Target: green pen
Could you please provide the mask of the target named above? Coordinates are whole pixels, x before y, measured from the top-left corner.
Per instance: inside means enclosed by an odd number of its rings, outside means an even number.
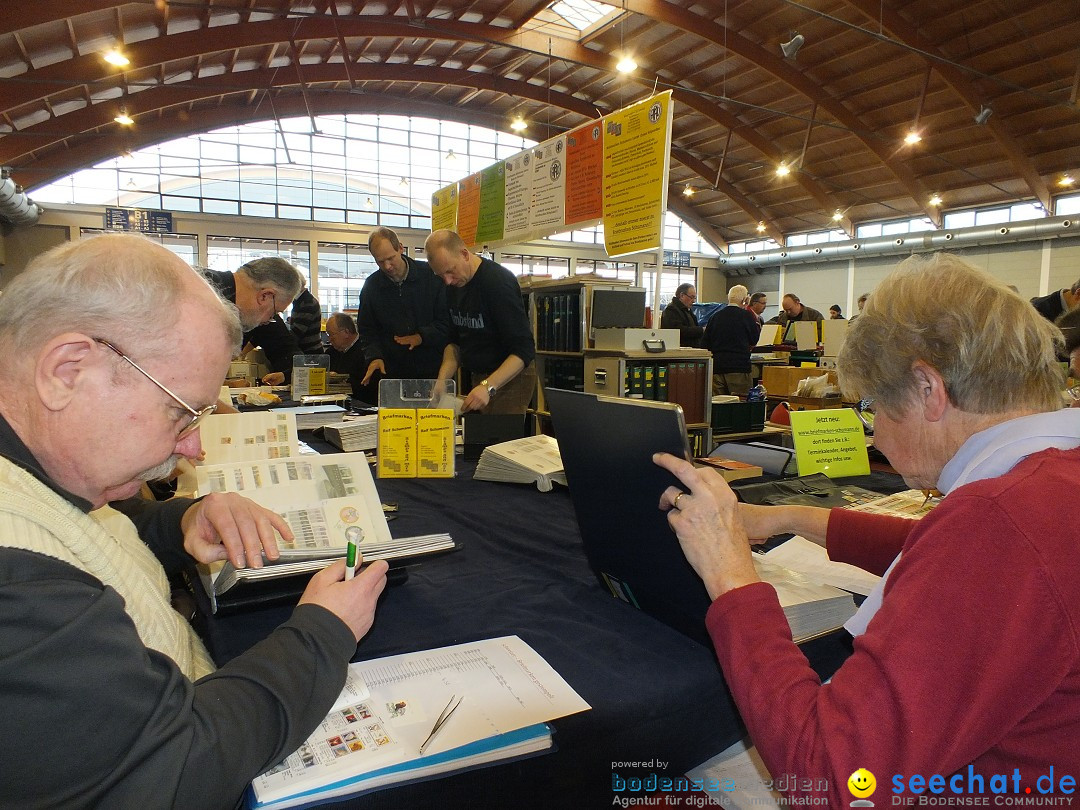
[[[354,577],[357,559],[357,545],[355,541],[350,538],[347,543],[346,564],[346,568],[345,577],[346,581],[350,580]]]

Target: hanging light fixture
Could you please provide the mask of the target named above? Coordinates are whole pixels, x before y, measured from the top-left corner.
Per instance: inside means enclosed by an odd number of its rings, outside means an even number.
[[[407,189],[409,186],[409,182],[407,178],[403,176],[401,176],[398,186],[403,189]]]
[[[763,221],[759,221],[757,225],[756,229],[758,233],[765,233],[766,229],[765,223]]]
[[[910,130],[907,134],[904,139],[904,143],[908,145],[913,145],[921,142],[922,138],[918,131],[914,130]]]
[[[511,122],[510,127],[514,132],[522,132],[527,128],[527,124],[521,115],[517,115]]]
[[[936,207],[940,206],[943,202],[941,196],[935,192],[928,201],[929,205]]]
[[[624,55],[616,65],[616,70],[620,73],[626,74],[631,73],[637,69],[637,63],[630,55]]]
[[[688,181],[683,189],[682,194],[687,197],[692,197],[696,191]]]
[[[785,162],[781,162],[777,167],[775,172],[778,177],[785,177],[789,175],[791,171],[790,167]]]
[[[454,152],[453,148],[449,148],[444,158],[446,162],[456,162],[457,158],[456,154]]]
[[[1058,185],[1062,187],[1071,187],[1075,181],[1072,175],[1066,172],[1058,181]]]
[[[982,125],[986,124],[993,111],[989,106],[982,104],[980,110],[974,117],[975,123]]]
[[[836,210],[831,217],[834,222],[840,222],[844,219],[844,214],[840,210]]]
[[[115,122],[125,126],[132,126],[134,123],[134,119],[129,116],[125,108],[121,108],[120,112],[114,119]]]
[[[370,209],[374,209],[375,205],[372,197],[368,196],[366,199],[366,206]]]

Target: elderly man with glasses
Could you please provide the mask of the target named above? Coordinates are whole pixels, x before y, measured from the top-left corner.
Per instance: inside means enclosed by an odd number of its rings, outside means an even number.
[[[191,626],[170,606],[167,571],[228,558],[237,567],[278,557],[275,530],[292,537],[283,519],[235,494],[215,494],[198,501],[128,502],[144,480],[161,476],[181,457],[195,457],[201,451],[198,426],[212,408],[242,330],[235,313],[199,275],[168,250],[137,236],[116,234],[65,244],[40,256],[0,294],[0,531],[0,753],[4,768],[1,804],[13,806],[234,807],[251,779],[296,748],[321,721],[339,692],[358,640],[368,631],[385,578],[385,563],[376,562],[350,582],[340,562],[313,577],[291,618],[261,643],[217,670]]]
[[[263,348],[272,372],[262,380],[269,384],[279,384],[290,380],[294,354],[300,353],[300,348],[296,337],[279,315],[299,296],[304,287],[303,277],[293,265],[279,257],[263,257],[248,262],[233,272],[205,269],[202,273],[221,296],[236,306],[244,332],[242,345]]]
[[[698,300],[695,285],[688,283],[683,283],[678,286],[671,301],[664,309],[661,316],[661,329],[680,329],[680,345],[684,347],[699,347],[705,330],[698,324],[691,306]]]
[[[911,487],[944,493],[943,501],[919,521],[833,508],[740,505],[720,476],[665,454],[656,460],[682,482],[658,495],[686,555],[714,601],[704,618],[733,697],[765,764],[772,773],[828,780],[828,806],[849,805],[848,778],[863,768],[876,776],[883,804],[915,805],[929,794],[942,805],[968,804],[994,793],[1021,800],[1074,794],[1080,769],[1080,526],[1071,514],[1080,492],[1080,410],[1062,409],[1065,378],[1056,357],[1062,334],[1018,295],[955,255],[941,254],[907,261],[876,288],[837,356],[840,385],[851,401],[862,397],[873,411],[875,443]],[[854,637],[854,652],[827,683],[822,684],[792,639],[775,591],[758,578],[747,538],[764,538],[784,532],[794,532],[825,546],[831,559],[854,564],[884,577],[847,626]],[[942,317],[941,300],[966,302]],[[790,797],[797,804],[809,798],[794,785]]]

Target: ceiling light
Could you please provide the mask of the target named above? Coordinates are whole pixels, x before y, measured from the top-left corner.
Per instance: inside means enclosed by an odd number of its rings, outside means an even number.
[[[805,37],[797,32],[788,42],[782,43],[780,47],[784,58],[794,59],[799,50],[805,42]]]
[[[832,216],[832,220],[835,222],[840,222],[844,219],[844,215],[840,210],[836,210]]]
[[[776,171],[776,175],[779,177],[784,177],[789,175],[791,170],[787,164],[782,162],[777,166]]]
[[[922,138],[920,134],[916,130],[912,130],[907,133],[904,139],[905,144],[909,145],[913,145],[921,142]]]
[[[929,205],[936,207],[942,205],[942,199],[939,194],[934,193],[928,201]]]
[[[631,56],[623,56],[617,64],[616,69],[618,72],[626,74],[634,71],[638,67],[636,62]]]
[[[1058,185],[1064,187],[1069,187],[1073,185],[1075,181],[1073,177],[1067,173],[1060,178]]]
[[[448,162],[455,162],[458,158],[451,147],[445,155],[445,160]]]
[[[975,123],[982,125],[986,124],[993,111],[990,107],[984,104],[985,105],[981,105],[980,111],[974,116]]]
[[[694,196],[695,190],[690,183],[687,183],[684,188],[682,192],[684,196],[689,197]]]
[[[763,233],[767,230],[765,224],[763,221],[759,221],[757,225],[756,229],[758,233]]]
[[[130,126],[134,124],[134,119],[129,116],[125,108],[121,108],[120,112],[114,119],[114,121],[124,126]]]
[[[519,115],[513,119],[510,125],[511,129],[516,132],[522,132],[527,128],[527,124],[523,118]]]
[[[398,184],[400,188],[407,189],[409,186],[409,182],[406,177],[402,176]]]
[[[133,190],[137,188],[136,184],[133,178],[129,178],[127,182],[127,188],[132,189],[134,189]]]
[[[372,197],[371,198],[370,196],[366,198],[366,206],[370,209],[374,209],[375,207]]]
[[[120,67],[124,67],[130,64],[130,60],[121,52],[114,48],[103,54],[103,59],[110,64]]]

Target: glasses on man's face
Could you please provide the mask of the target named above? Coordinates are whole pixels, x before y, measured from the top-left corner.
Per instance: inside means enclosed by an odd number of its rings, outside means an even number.
[[[191,419],[178,433],[177,440],[189,435],[196,430],[201,422],[216,409],[216,402],[201,409],[194,408],[178,396],[114,345],[108,341],[101,338],[93,338],[96,342],[108,348],[138,371],[185,410],[190,415]]]
[[[854,409],[856,416],[862,424],[865,433],[872,436],[874,432],[875,410],[875,398],[865,398],[860,400]]]

